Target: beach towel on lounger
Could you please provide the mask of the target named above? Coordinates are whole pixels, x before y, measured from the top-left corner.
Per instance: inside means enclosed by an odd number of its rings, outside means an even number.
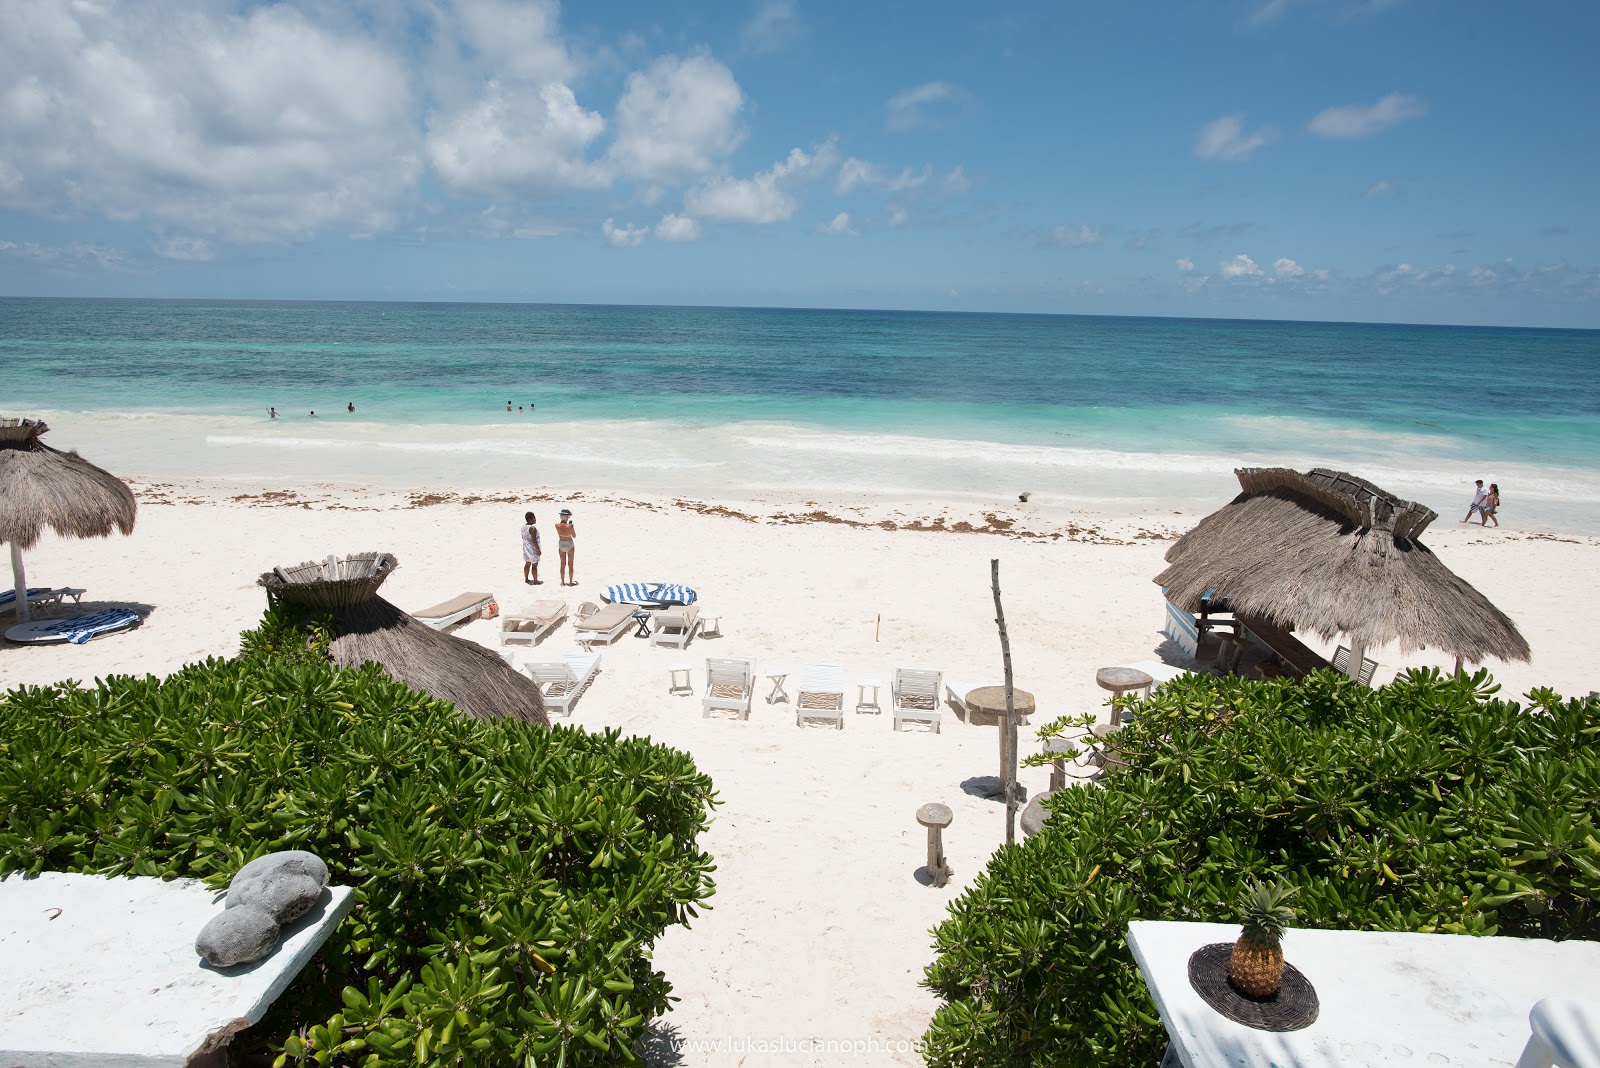
[[[84,644],[96,636],[133,626],[141,621],[138,614],[128,609],[110,608],[34,626],[37,634],[62,635],[71,644]]]

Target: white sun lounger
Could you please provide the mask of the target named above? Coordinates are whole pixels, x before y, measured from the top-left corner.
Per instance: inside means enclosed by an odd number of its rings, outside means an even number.
[[[631,625],[633,613],[638,610],[637,606],[626,603],[613,603],[605,606],[574,624],[577,640],[587,649],[598,643],[610,644]]]
[[[556,600],[540,600],[524,607],[516,614],[501,616],[500,644],[504,646],[516,642],[524,642],[533,646],[567,617],[567,602]]]
[[[467,592],[449,600],[411,614],[414,618],[434,629],[441,630],[455,623],[479,614],[494,599],[492,593],[478,592]]]
[[[694,606],[684,606],[654,613],[652,621],[653,628],[649,639],[652,646],[664,645],[682,649],[686,647],[699,627],[699,609]]]
[[[1375,660],[1363,657],[1361,662],[1357,680],[1363,686],[1371,687],[1374,675],[1379,665]],[[1351,655],[1351,651],[1347,646],[1339,645],[1336,650],[1331,662],[1333,670],[1343,674],[1347,674]]]
[[[561,661],[525,664],[524,669],[538,687],[546,709],[558,711],[564,716],[570,716],[572,703],[594,678],[600,668],[601,656],[597,653],[584,652],[563,654]]]
[[[61,604],[64,598],[71,597],[75,603],[79,603],[86,590],[79,588],[29,588],[26,592],[28,604],[32,606]],[[16,596],[14,588],[0,591],[0,612],[16,611]]]
[[[141,617],[131,609],[119,608],[107,608],[70,617],[16,624],[5,631],[5,639],[20,643],[42,643],[65,642],[73,644],[83,644],[90,640],[137,626],[141,623]]]
[[[755,686],[756,663],[753,658],[722,657],[706,659],[707,683],[705,694],[702,700],[703,718],[709,717],[712,711],[733,711],[742,719],[748,718]]]
[[[844,723],[844,699],[846,685],[843,666],[830,664],[804,665],[800,675],[795,702],[797,725],[803,726],[806,719],[832,719],[841,731]]]
[[[942,711],[939,702],[941,694],[941,672],[929,669],[898,667],[894,669],[892,688],[893,728],[897,732],[905,721],[930,723],[935,733],[939,732]]]

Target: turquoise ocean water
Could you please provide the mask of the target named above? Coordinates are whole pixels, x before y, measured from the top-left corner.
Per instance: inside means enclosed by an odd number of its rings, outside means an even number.
[[[1107,508],[1197,507],[1232,494],[1231,467],[1245,463],[1341,466],[1450,514],[1473,477],[1500,481],[1508,509],[1564,528],[1588,527],[1600,510],[1600,332],[1359,324],[806,310],[447,304],[17,299],[0,299],[0,411],[49,418],[53,442],[132,473],[486,488],[527,484],[698,493],[828,493],[983,500],[1031,490],[1042,503]]]

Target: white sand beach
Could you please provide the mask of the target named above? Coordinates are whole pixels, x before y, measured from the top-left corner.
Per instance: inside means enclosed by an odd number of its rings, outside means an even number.
[[[492,590],[504,611],[538,598],[561,598],[574,608],[612,582],[665,580],[693,585],[705,612],[720,614],[722,636],[696,639],[685,652],[653,647],[629,633],[603,652],[602,671],[570,718],[581,728],[617,727],[687,750],[715,782],[722,804],[703,843],[718,863],[712,909],[663,938],[656,956],[681,1001],[661,1023],[657,1063],[760,1065],[921,1062],[912,1049],[937,1002],[918,982],[931,955],[927,933],[1004,837],[1004,807],[963,790],[963,783],[998,771],[997,729],[967,725],[946,709],[942,733],[892,732],[889,715],[846,713],[844,730],[796,726],[792,683],[805,663],[843,664],[853,710],[858,680],[888,682],[894,665],[928,666],[975,685],[1002,681],[988,561],[998,558],[1017,683],[1038,697],[1034,727],[1059,715],[1106,709],[1094,670],[1161,656],[1162,597],[1151,581],[1171,540],[1200,518],[1195,513],[1130,516],[1044,515],[1021,504],[980,514],[855,501],[635,499],[524,492],[412,495],[333,485],[136,482],[141,507],[134,535],[80,543],[48,535],[26,557],[31,584],[86,587],[84,602],[121,601],[150,606],[142,628],[80,646],[0,647],[0,685],[40,684],[120,673],[167,673],[196,658],[231,655],[265,605],[255,578],[271,566],[371,549],[395,552],[401,566],[382,591],[394,603],[413,610],[468,590]],[[1512,616],[1533,647],[1532,664],[1490,665],[1510,698],[1542,684],[1572,695],[1600,687],[1591,647],[1591,597],[1600,577],[1600,537],[1461,526],[1445,514],[1424,538],[1442,560]],[[761,673],[788,673],[790,703],[755,702],[748,722],[700,717],[706,656],[755,656]],[[578,528],[577,589],[559,587],[553,551],[541,567],[542,587],[523,585],[517,532],[525,509],[538,511],[548,549],[558,507],[572,507]],[[919,881],[926,839],[913,814],[925,801],[948,803],[955,817],[944,838],[955,878],[943,889]],[[1380,684],[1408,666],[1450,666],[1442,653],[1401,654],[1372,648]],[[517,660],[552,658],[574,646],[567,623]],[[695,697],[668,696],[668,666],[694,664]],[[455,633],[494,646],[498,623],[474,620]],[[1022,771],[1030,795],[1046,787],[1045,771]],[[673,1054],[668,1039],[704,1044]],[[1023,728],[1022,752],[1035,751],[1031,728]]]

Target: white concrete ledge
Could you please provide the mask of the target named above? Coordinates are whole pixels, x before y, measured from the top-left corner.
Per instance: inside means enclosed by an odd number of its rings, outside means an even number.
[[[313,913],[286,927],[273,954],[255,964],[220,970],[205,964],[193,947],[200,929],[222,909],[223,894],[197,881],[44,873],[34,879],[15,874],[0,882],[0,1065],[10,1068],[152,1068],[183,1065],[215,1036],[224,1037],[255,1023],[298,974],[354,904],[352,887],[331,887]]]
[[[1493,937],[1291,929],[1283,939],[1284,956],[1310,980],[1321,1004],[1318,1019],[1303,1030],[1281,1033],[1259,1031],[1228,1020],[1207,1005],[1188,982],[1187,963],[1191,952],[1209,943],[1233,942],[1241,931],[1238,924],[1136,921],[1129,924],[1128,942],[1166,1027],[1178,1061],[1187,1068],[1246,1068],[1385,1065],[1473,1068],[1515,1065],[1530,1036],[1529,1010],[1544,997],[1600,990],[1600,943]]]

